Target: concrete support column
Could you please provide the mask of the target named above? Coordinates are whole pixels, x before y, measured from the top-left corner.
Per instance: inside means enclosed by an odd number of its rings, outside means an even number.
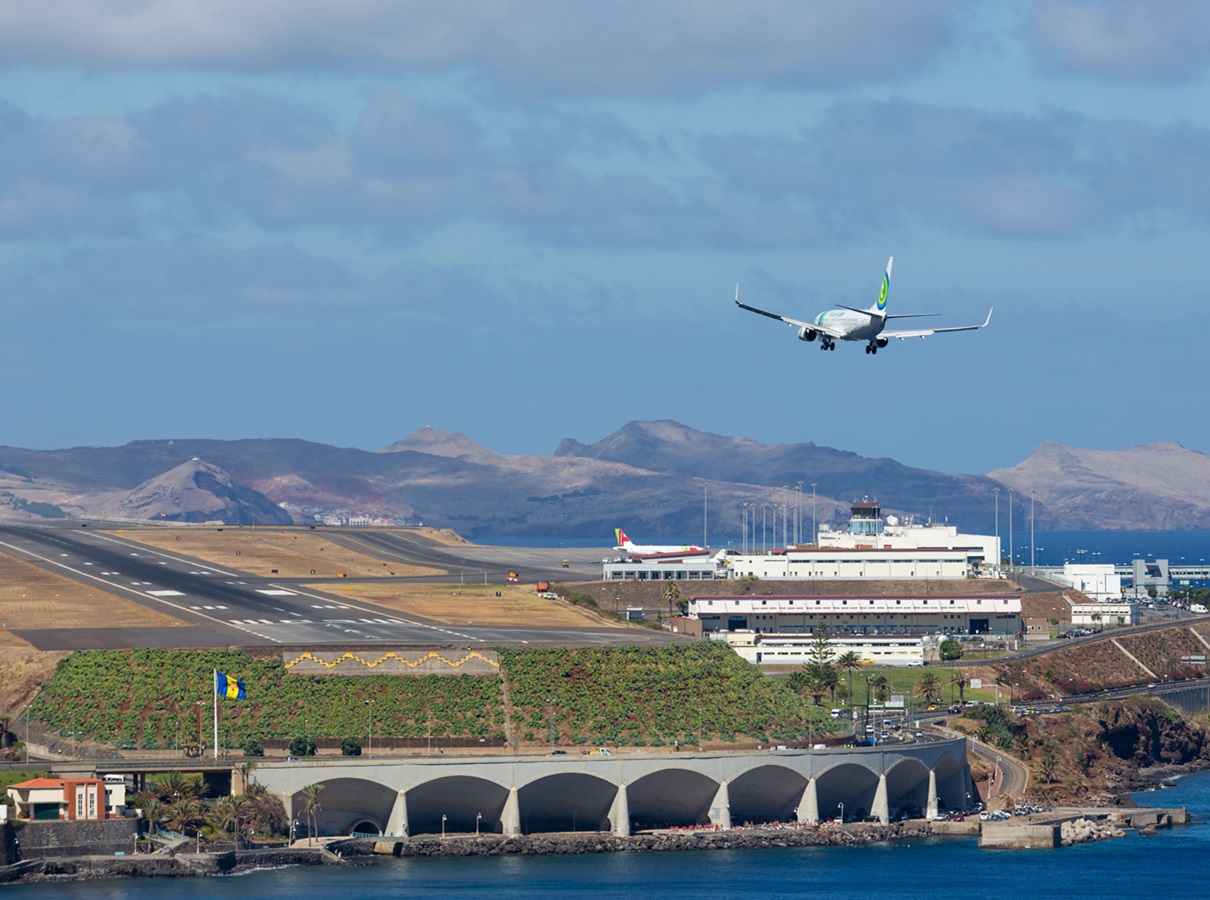
[[[799,802],[798,809],[797,822],[817,824],[821,821],[819,812],[816,779],[811,777]]]
[[[879,819],[882,824],[889,824],[890,815],[888,802],[886,776],[885,773],[880,773],[878,785],[873,803],[873,808],[870,813]]]
[[[619,786],[609,813],[610,820],[612,825],[612,833],[618,836],[627,837],[631,835],[631,826],[629,812],[627,786],[623,784]]]
[[[505,836],[518,836],[521,832],[521,826],[519,810],[518,790],[514,787],[509,789],[509,793],[501,817],[502,831]]]
[[[928,794],[926,810],[926,818],[931,819],[936,818],[938,813],[938,798],[936,774],[935,770],[930,769],[929,773]]]
[[[408,836],[410,833],[406,797],[405,792],[399,790],[384,832],[392,836]]]
[[[723,781],[720,785],[715,797],[711,805],[709,817],[711,822],[720,828],[729,830],[732,826],[729,807],[729,795],[726,781]]]

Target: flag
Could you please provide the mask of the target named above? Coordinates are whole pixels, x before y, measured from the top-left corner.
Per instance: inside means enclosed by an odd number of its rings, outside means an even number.
[[[225,674],[215,671],[215,690],[217,696],[225,697],[238,700],[246,700],[245,682],[232,679]]]

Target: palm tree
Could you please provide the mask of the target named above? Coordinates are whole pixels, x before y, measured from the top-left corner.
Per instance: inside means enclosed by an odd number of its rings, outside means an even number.
[[[205,820],[205,812],[202,806],[196,799],[189,797],[183,797],[165,808],[163,821],[172,831],[183,834],[188,830],[201,825]]]
[[[942,690],[938,676],[932,672],[925,672],[919,678],[916,685],[916,691],[925,703],[927,705],[935,704],[942,694]]]
[[[232,795],[221,798],[210,806],[208,818],[215,827],[223,831],[233,831],[237,848],[240,842],[242,822],[253,814],[254,810],[253,805],[247,795]]]
[[[888,678],[883,673],[878,673],[870,678],[869,683],[874,692],[875,699],[881,703],[885,703],[889,696],[890,688],[890,683]]]
[[[1048,784],[1053,782],[1060,767],[1058,756],[1052,751],[1047,751],[1037,763],[1039,773]]]
[[[664,583],[661,591],[662,597],[668,605],[670,615],[673,609],[673,605],[681,598],[681,592],[678,584],[674,581],[669,581]]]
[[[258,763],[254,761],[247,761],[237,766],[236,769],[240,777],[241,792],[247,794],[251,786],[250,781],[253,774],[258,767]]]
[[[833,663],[840,670],[847,671],[848,677],[849,697],[852,698],[852,673],[862,668],[861,656],[855,651],[850,650],[840,655]]]
[[[957,687],[958,691],[958,697],[959,703],[964,703],[964,688],[969,685],[969,679],[963,671],[959,670],[954,670],[951,676],[951,685]]]
[[[321,808],[319,797],[325,788],[325,784],[317,783],[303,787],[300,792],[303,799],[303,808],[304,816],[310,819],[312,836],[317,835],[317,813]]]

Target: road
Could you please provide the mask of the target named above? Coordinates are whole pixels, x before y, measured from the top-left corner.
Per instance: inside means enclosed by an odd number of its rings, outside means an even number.
[[[13,632],[41,650],[120,649],[135,647],[294,646],[377,643],[399,646],[487,646],[527,644],[589,645],[594,644],[658,645],[684,641],[684,637],[652,629],[626,627],[548,628],[541,625],[506,627],[445,624],[305,588],[296,580],[259,578],[135,543],[115,534],[63,524],[56,527],[0,525],[0,551],[182,620],[185,626],[154,628],[127,627],[118,622],[106,627],[71,629],[27,629]],[[447,547],[418,539],[414,542],[361,533],[351,536],[346,531],[340,539],[348,545],[375,546],[401,560],[443,567],[451,571],[443,580],[471,579],[469,569],[457,574],[461,564],[473,561],[468,547]],[[516,559],[540,562],[543,571],[568,572],[560,567],[567,551],[558,549],[514,551],[510,548],[474,548],[479,557],[473,574],[499,583],[508,571],[522,565]]]
[[[981,743],[968,735],[967,743],[968,751],[987,761],[994,771],[993,779],[990,788],[989,800],[1005,797],[1009,797],[1019,800],[1024,797],[1028,788],[1029,776],[1028,769],[1016,759],[997,749]]]

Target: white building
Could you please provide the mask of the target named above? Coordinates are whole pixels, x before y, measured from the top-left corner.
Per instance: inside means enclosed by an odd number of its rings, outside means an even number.
[[[1048,576],[1054,580],[1080,591],[1092,599],[1099,601],[1120,599],[1122,595],[1122,580],[1112,564],[1074,564],[1068,563],[1060,570],[1054,569],[1048,570]]]
[[[1139,606],[1119,600],[1079,604],[1071,604],[1071,620],[1073,624],[1107,627],[1122,625],[1134,625],[1139,623]]]
[[[833,659],[850,651],[854,651],[864,664],[883,666],[922,666],[924,662],[924,638],[920,635],[902,635],[886,636],[841,634],[829,636],[828,643],[833,652]],[[727,642],[738,655],[755,665],[802,665],[811,661],[815,639],[813,635],[773,635],[748,632],[727,632],[711,636]]]
[[[884,549],[940,549],[968,551],[971,559],[987,570],[997,570],[1002,557],[999,537],[961,533],[949,523],[917,525],[911,521],[902,522],[893,515],[882,519],[880,504],[864,500],[852,504],[849,527],[847,531],[833,530],[827,525],[820,525],[817,541],[820,548],[853,549],[862,547]]]
[[[982,557],[973,558],[971,551],[959,549],[805,548],[775,549],[767,554],[729,555],[727,559],[727,572],[730,579],[752,576],[765,580],[890,580],[965,579],[978,572]]]

